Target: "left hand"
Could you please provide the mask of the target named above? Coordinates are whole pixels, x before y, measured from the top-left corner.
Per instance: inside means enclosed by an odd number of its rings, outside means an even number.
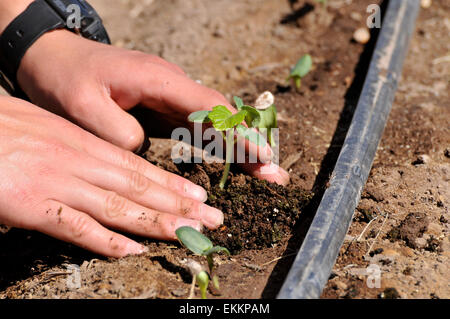
[[[190,113],[200,110],[210,110],[216,105],[224,105],[234,112],[234,109],[223,95],[216,91],[203,86],[190,79],[179,67],[158,57],[140,52],[121,49],[82,38],[66,30],[57,30],[46,34],[33,44],[24,57],[18,72],[18,81],[32,102],[69,119],[107,141],[128,150],[136,150],[144,142],[144,131],[136,119],[127,112],[137,105],[145,106],[151,110],[156,123],[163,123],[166,127],[189,126],[186,119]],[[286,184],[290,181],[287,172],[270,162],[270,148],[261,149],[253,145],[247,146],[247,152],[255,152],[260,163],[242,165],[246,171],[257,177],[281,184]],[[272,169],[267,173],[268,166]]]

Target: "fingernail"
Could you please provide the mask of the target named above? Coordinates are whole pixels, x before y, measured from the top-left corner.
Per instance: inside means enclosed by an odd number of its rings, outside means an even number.
[[[282,185],[287,185],[290,181],[290,177],[287,171],[277,165],[273,163],[270,164],[261,166],[259,169],[259,172],[263,178],[267,179],[272,182]]]
[[[185,193],[191,198],[201,202],[205,202],[207,200],[208,196],[207,192],[206,191],[203,187],[193,184],[185,184],[184,189]]]
[[[223,212],[215,208],[211,207],[207,205],[203,205],[200,207],[201,211],[201,215],[205,226],[210,229],[214,229],[218,227],[223,224],[224,220],[224,217]]]
[[[280,167],[273,163],[271,163],[269,164],[263,165],[258,169],[260,174],[263,175],[271,175],[275,176],[278,175]]]
[[[148,247],[147,247],[136,242],[131,241],[127,246],[127,255],[139,255],[149,251]]]
[[[270,146],[267,145],[267,146],[263,148],[259,148],[261,149],[260,160],[263,163],[270,163],[272,160],[273,152]]]
[[[280,167],[278,167],[279,176],[278,180],[278,184],[285,185],[289,184],[290,180],[290,176],[288,172],[282,168]]]

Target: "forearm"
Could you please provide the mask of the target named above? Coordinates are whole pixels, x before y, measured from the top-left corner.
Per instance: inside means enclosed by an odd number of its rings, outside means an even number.
[[[28,5],[34,1],[32,0],[0,0],[0,35],[8,25],[9,25],[11,21],[26,9]]]

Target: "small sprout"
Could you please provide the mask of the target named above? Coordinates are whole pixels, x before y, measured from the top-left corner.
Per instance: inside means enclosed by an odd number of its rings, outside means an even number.
[[[208,119],[209,111],[199,111],[197,112],[191,113],[188,118],[189,121],[196,123],[205,123],[210,122],[209,117]]]
[[[195,285],[197,282],[200,289],[202,299],[207,299],[206,297],[206,293],[209,282],[209,276],[207,272],[206,272],[201,264],[194,260],[190,259],[188,259],[185,263],[191,274],[193,279],[192,282],[191,291],[190,296],[192,296]]]
[[[353,35],[353,38],[357,43],[364,44],[368,43],[370,39],[370,33],[368,29],[364,27],[363,28],[359,28],[356,30],[355,31]]]
[[[298,90],[301,86],[301,79],[307,75],[310,71],[312,66],[312,59],[310,55],[306,54],[299,59],[297,63],[292,70],[287,80],[288,81],[292,79],[293,80]]]
[[[184,246],[190,250],[195,254],[207,257],[208,265],[211,272],[213,269],[213,262],[212,255],[215,253],[224,252],[229,255],[230,253],[227,248],[219,246],[214,246],[210,240],[204,235],[198,231],[191,227],[187,226],[183,226],[176,230],[176,234],[179,240]]]
[[[220,246],[214,246],[210,239],[190,226],[184,226],[177,229],[175,232],[179,241],[187,248],[197,255],[205,256],[207,259],[209,269],[209,273],[212,274],[214,270],[213,255],[215,253],[223,252],[230,256],[230,253],[228,249]],[[202,299],[206,299],[206,290],[209,284],[210,276],[207,272],[198,267],[196,271],[191,271],[195,277],[199,285],[202,297]],[[215,288],[219,290],[219,284],[217,275],[212,275],[212,282]]]
[[[241,110],[244,105],[243,101],[240,97],[234,96],[234,98],[233,98],[235,102],[236,106],[238,110]]]
[[[261,129],[276,127],[276,111],[274,105],[268,108],[260,111],[250,106],[244,105],[243,101],[238,97],[234,97],[238,112],[233,114],[226,106],[220,105],[215,106],[212,111],[200,111],[190,114],[188,118],[190,122],[199,123],[212,123],[213,127],[222,134],[226,142],[226,151],[225,168],[219,185],[222,190],[227,180],[232,159],[234,144],[238,141],[234,138],[236,133],[253,143],[259,146],[264,147],[267,141],[259,134],[250,128],[263,128]],[[248,127],[240,124],[245,121]],[[273,139],[269,136],[269,143]]]
[[[207,299],[207,289],[209,282],[209,275],[205,272],[207,271],[202,271],[196,275],[196,280],[199,286],[201,294],[201,298],[203,299]]]

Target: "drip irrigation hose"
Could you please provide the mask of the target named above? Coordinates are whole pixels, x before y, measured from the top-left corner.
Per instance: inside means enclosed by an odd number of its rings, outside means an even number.
[[[324,194],[308,232],[289,272],[277,297],[281,299],[319,298],[328,279],[351,222],[354,211],[358,203],[372,165],[374,157],[391,109],[404,61],[419,9],[420,0],[390,0],[385,15],[381,31],[379,35],[360,97],[348,132],[331,177],[329,187]]]

